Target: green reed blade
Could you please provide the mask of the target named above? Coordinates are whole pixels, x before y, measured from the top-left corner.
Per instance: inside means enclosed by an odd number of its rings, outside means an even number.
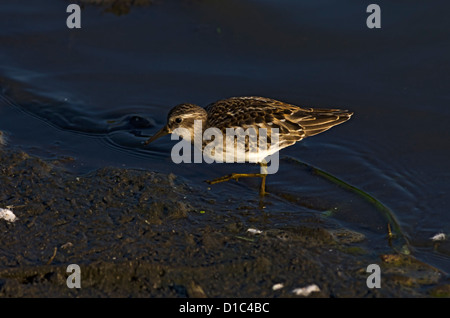
[[[285,157],[289,160],[295,163],[300,164],[307,167],[315,174],[325,178],[330,181],[358,195],[363,198],[374,206],[377,210],[381,212],[388,223],[389,233],[392,229],[392,234],[388,233],[388,238],[390,242],[393,237],[401,238],[403,242],[404,240],[404,245],[399,252],[406,254],[410,253],[409,249],[409,245],[408,241],[406,237],[403,233],[398,222],[395,217],[392,211],[381,202],[371,195],[364,191],[336,177],[331,174],[309,164],[301,161],[295,158],[289,157]]]

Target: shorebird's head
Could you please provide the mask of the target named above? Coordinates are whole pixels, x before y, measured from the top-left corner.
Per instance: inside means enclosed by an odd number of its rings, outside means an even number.
[[[183,136],[183,138],[188,140],[193,141],[194,135],[194,120],[202,120],[202,128],[204,131],[207,119],[207,114],[206,110],[199,106],[192,104],[185,103],[178,105],[171,109],[168,115],[167,120],[167,124],[153,136],[145,142],[145,146],[146,145],[163,136],[172,133],[175,129],[180,128],[184,128],[190,130],[190,136]]]

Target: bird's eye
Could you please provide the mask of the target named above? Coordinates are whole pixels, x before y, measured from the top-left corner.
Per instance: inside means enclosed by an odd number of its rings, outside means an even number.
[[[178,117],[175,119],[176,124],[177,123],[181,123],[182,122],[182,118]]]

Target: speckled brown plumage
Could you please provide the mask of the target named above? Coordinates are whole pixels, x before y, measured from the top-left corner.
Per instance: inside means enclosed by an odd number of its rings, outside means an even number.
[[[233,97],[227,99],[218,101],[209,105],[205,109],[208,114],[207,126],[221,129],[242,127],[244,130],[250,127],[267,128],[279,128],[280,149],[291,145],[298,141],[310,136],[316,135],[350,119],[353,113],[346,110],[332,109],[304,108],[268,98],[260,97]]]
[[[279,132],[279,149],[289,146],[307,137],[316,135],[348,120],[354,114],[346,110],[334,109],[305,108],[268,98],[253,96],[248,97],[233,97],[215,102],[204,108],[193,104],[186,103],[175,106],[168,114],[166,126],[146,142],[147,144],[163,135],[170,133],[175,129],[180,127],[189,129],[193,133],[194,120],[201,120],[203,130],[214,127],[220,130],[225,136],[226,128],[241,128],[245,130],[252,127],[256,129],[258,134],[258,128],[266,128],[268,132],[268,142],[270,148],[270,128],[277,128]],[[250,147],[246,143],[246,151]]]

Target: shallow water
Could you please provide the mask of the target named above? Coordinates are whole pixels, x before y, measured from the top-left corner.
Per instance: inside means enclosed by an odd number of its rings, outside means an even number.
[[[0,130],[6,132],[8,143],[45,158],[76,157],[73,170],[82,173],[107,165],[145,169],[167,173],[171,172],[207,189],[203,181],[232,172],[255,170],[251,165],[199,164],[175,165],[170,158],[172,142],[168,136],[146,148],[140,143],[163,126],[169,108],[179,103],[190,102],[204,106],[213,101],[230,96],[259,95],[309,107],[346,108],[355,112],[354,117],[348,122],[282,151],[280,171],[268,179],[266,204],[271,212],[331,213],[331,218],[367,235],[374,249],[383,248],[386,222],[372,204],[326,180],[311,174],[287,157],[292,157],[324,170],[371,195],[392,210],[411,246],[414,256],[450,273],[450,245],[447,241],[437,244],[429,239],[437,233],[450,234],[450,216],[448,210],[450,183],[450,140],[448,136],[450,92],[448,88],[450,69],[450,31],[445,2],[424,3],[417,1],[396,3],[378,2],[382,9],[382,29],[370,31],[365,24],[367,3],[316,1],[312,4],[299,1],[163,1],[147,6],[131,8],[128,14],[116,15],[102,7],[86,5],[82,12],[82,29],[70,30],[65,26],[67,1],[27,1],[26,5],[6,0],[0,4],[0,89],[4,98],[0,99]],[[238,204],[257,199],[258,184],[255,179],[211,186],[211,195],[233,197]]]

